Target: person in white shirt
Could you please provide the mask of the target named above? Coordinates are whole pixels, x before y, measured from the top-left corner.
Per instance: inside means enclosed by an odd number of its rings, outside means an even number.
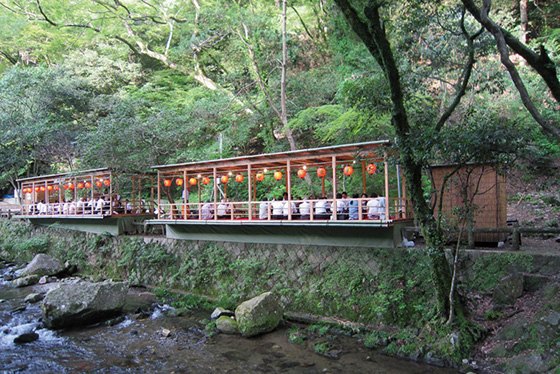
[[[201,219],[205,220],[209,220],[213,219],[213,211],[212,204],[209,202],[211,201],[208,201],[202,205],[201,208]]]
[[[68,215],[69,213],[69,209],[70,203],[67,201],[65,201],[62,208],[62,214],[64,215]]]
[[[368,212],[368,218],[371,219],[380,219],[378,211],[379,202],[377,193],[373,193],[371,194],[371,198],[372,199],[367,202]]]
[[[345,214],[348,210],[347,201],[343,200],[343,196],[341,193],[337,193],[336,196],[336,208],[337,216],[336,214],[337,219],[342,220],[348,219],[347,218],[347,214]]]
[[[71,201],[69,204],[68,212],[71,216],[72,215],[76,213],[76,206],[75,202]]]
[[[77,203],[77,213],[79,214],[83,214],[85,209],[85,203],[84,198],[80,198],[80,199]]]
[[[303,220],[309,220],[310,218],[310,204],[307,199],[308,198],[304,198],[304,201],[299,205],[300,219]]]
[[[44,200],[40,200],[37,204],[37,210],[39,214],[46,214],[46,206],[43,201]]]
[[[272,219],[279,220],[283,219],[284,201],[283,203],[282,196],[278,198],[273,200],[272,205]]]
[[[381,196],[379,196],[378,199],[378,211],[379,219],[384,220],[386,219],[385,208],[385,197]]]
[[[90,214],[92,214],[97,204],[97,202],[95,198],[92,198],[92,199],[88,201],[86,207],[87,205],[87,212]]]
[[[228,208],[226,199],[221,199],[220,203],[217,207],[217,213],[218,219],[225,219],[229,218],[228,213]]]
[[[102,214],[105,202],[102,196],[97,200],[95,211],[98,214]]]
[[[132,212],[133,206],[131,202],[127,199],[126,201],[125,199],[125,205],[126,213],[131,214]]]
[[[259,205],[259,219],[264,220],[268,219],[268,211],[269,207],[268,198],[266,197],[264,197]]]
[[[328,216],[327,210],[329,207],[329,205],[325,197],[321,197],[317,203],[315,205],[315,218],[318,219],[329,219],[329,214]]]

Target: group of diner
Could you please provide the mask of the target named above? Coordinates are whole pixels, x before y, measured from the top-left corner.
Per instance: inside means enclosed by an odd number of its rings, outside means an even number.
[[[277,197],[263,197],[258,206],[258,220],[357,220],[361,219],[380,220],[386,220],[386,198],[373,193],[369,197],[365,192],[361,195],[355,192],[350,198],[346,192],[336,194],[336,199],[328,199],[324,196],[317,198],[310,196],[302,198],[289,199],[287,193]],[[233,219],[246,217],[246,213],[240,208],[240,204],[223,199],[215,203],[208,200],[199,204],[187,204],[191,208],[186,216],[192,219],[210,220],[217,219]]]
[[[32,203],[27,206],[27,212],[31,215],[92,215],[127,214],[137,214],[145,212],[144,201],[134,204],[126,198],[123,202],[118,195],[112,198],[102,195],[96,198],[82,197],[76,200],[70,199],[60,202],[58,199],[52,202],[47,202],[40,200],[36,203]]]
[[[310,220],[313,212],[313,219],[322,220],[356,220],[360,219],[360,211],[362,211],[362,218],[375,219],[385,219],[385,198],[373,193],[370,198],[364,193],[359,199],[359,194],[355,193],[350,199],[345,191],[336,195],[336,205],[332,201],[322,196],[317,199],[313,196],[302,198],[297,198],[291,202],[286,192],[280,197],[269,200],[265,197],[259,205],[259,219],[265,220],[266,219],[283,220],[289,219],[291,212],[291,218],[297,220]]]

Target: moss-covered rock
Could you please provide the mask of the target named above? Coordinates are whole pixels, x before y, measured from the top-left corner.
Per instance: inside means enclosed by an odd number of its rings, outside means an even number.
[[[44,254],[37,254],[33,259],[21,272],[22,276],[31,275],[36,275],[40,276],[49,275],[54,275],[63,271],[64,270],[64,266],[59,260],[52,256]]]
[[[277,296],[271,292],[267,292],[244,302],[237,307],[235,311],[235,315],[240,332],[243,336],[248,337],[268,332],[274,330],[279,324],[283,315],[283,309],[280,304]]]
[[[99,283],[82,282],[74,284],[66,284],[62,285],[58,288],[51,290],[45,297],[41,306],[44,324],[48,328],[55,329],[92,324],[119,314],[124,306],[128,289],[128,284],[121,282],[103,282]]]
[[[223,333],[230,334],[238,334],[239,332],[238,324],[237,323],[233,318],[228,316],[222,315],[216,321],[216,329],[221,332]]]

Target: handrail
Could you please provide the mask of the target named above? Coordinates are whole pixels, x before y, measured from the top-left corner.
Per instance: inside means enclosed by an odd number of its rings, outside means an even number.
[[[198,203],[172,203],[160,204],[157,214],[158,220],[193,220],[206,221],[229,220],[274,221],[300,221],[304,220],[308,221],[329,220],[333,221],[362,220],[388,221],[412,218],[410,206],[407,199],[399,198],[390,198],[386,206],[366,205],[374,199],[366,198],[337,199],[335,203],[332,199],[310,200],[296,200],[237,202],[230,201]],[[390,216],[385,216],[388,211]]]

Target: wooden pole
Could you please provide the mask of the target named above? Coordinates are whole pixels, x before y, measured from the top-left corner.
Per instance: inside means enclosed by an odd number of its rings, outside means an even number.
[[[362,175],[363,189],[363,193],[367,193],[366,190],[366,168],[365,161],[361,161],[362,169]]]
[[[251,192],[252,182],[252,171],[250,162],[247,166],[247,174],[248,182],[247,180],[248,194],[248,219],[251,220],[253,215],[252,212],[252,201],[253,201]]]
[[[157,190],[158,212],[157,217],[159,219],[161,219],[161,173],[162,172],[158,171],[157,178],[158,189]],[[125,213],[126,211],[126,205],[125,207]]]
[[[215,167],[213,169],[213,179],[214,185],[213,183],[214,202],[214,220],[218,220],[217,213],[217,171]]]
[[[387,220],[390,219],[389,212],[389,174],[388,169],[387,154],[388,153],[384,152],[384,156],[385,186],[385,217]]]
[[[332,208],[333,216],[336,220],[337,218],[337,202],[336,198],[337,190],[337,171],[336,156],[332,156],[332,179],[333,189],[332,193],[333,203]]]

